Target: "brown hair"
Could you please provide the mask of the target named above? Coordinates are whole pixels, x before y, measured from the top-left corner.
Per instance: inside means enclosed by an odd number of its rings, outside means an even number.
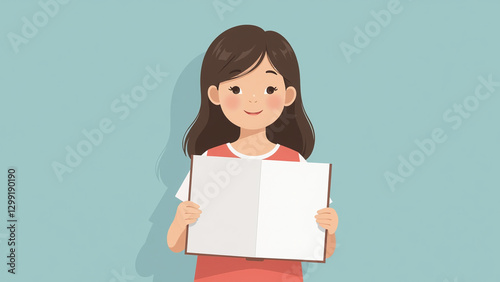
[[[278,33],[273,31],[265,31],[259,27],[251,25],[241,25],[229,29],[220,34],[211,44],[207,50],[204,57],[201,70],[201,103],[199,113],[186,132],[183,138],[183,150],[191,159],[191,155],[200,155],[210,148],[229,142],[237,141],[241,129],[226,118],[220,107],[210,102],[208,98],[208,89],[212,84],[218,87],[221,82],[237,77],[229,72],[236,70],[244,71],[257,62],[250,71],[256,68],[262,61],[266,52],[271,63],[284,78],[285,87],[293,86],[296,90],[296,97],[294,102],[286,107],[277,120],[266,128],[266,136],[271,142],[280,144],[299,152],[304,158],[308,158],[312,152],[315,140],[313,127],[304,109],[301,98],[299,66],[294,51],[286,39]]]

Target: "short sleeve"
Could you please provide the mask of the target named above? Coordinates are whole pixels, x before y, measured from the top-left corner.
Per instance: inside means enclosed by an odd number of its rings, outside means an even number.
[[[175,196],[177,198],[183,202],[188,200],[189,192],[189,186],[190,176],[190,172],[188,172],[185,178],[177,192]],[[206,151],[201,155],[203,156],[207,156],[207,151]]]
[[[307,162],[307,161],[299,152],[299,156],[300,162]],[[329,200],[329,204],[333,203],[332,202],[331,197]]]
[[[175,196],[177,198],[183,202],[188,200],[189,184],[190,172],[188,172],[185,178],[177,192]]]

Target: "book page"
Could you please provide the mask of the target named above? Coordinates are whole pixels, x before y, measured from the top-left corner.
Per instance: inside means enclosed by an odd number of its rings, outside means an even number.
[[[325,230],[316,223],[315,216],[318,210],[327,207],[330,170],[330,164],[275,161],[262,161],[259,202],[256,257],[287,259],[294,259],[318,261],[324,261],[325,235]]]
[[[193,156],[193,162],[190,192],[190,200],[200,205],[202,212],[196,223],[189,224],[186,253],[228,255],[234,256],[255,257],[256,236],[259,193],[260,169],[261,164],[260,160],[245,160],[233,158]]]

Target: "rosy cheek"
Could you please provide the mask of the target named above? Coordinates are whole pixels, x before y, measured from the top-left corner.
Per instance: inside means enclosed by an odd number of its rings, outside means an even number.
[[[274,111],[279,111],[279,114],[281,114],[281,111],[284,105],[284,102],[282,101],[282,97],[281,97],[277,95],[272,95],[267,98],[267,104],[268,108]]]
[[[238,96],[234,95],[230,95],[226,97],[225,97],[223,101],[224,105],[225,108],[232,111],[239,109],[240,105],[240,100]]]

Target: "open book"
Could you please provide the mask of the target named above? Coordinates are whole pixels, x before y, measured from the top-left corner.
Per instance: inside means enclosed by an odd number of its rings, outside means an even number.
[[[316,223],[315,216],[320,209],[328,207],[331,173],[331,164],[217,157],[199,156],[192,157],[189,193],[189,200],[199,204],[202,213],[196,222],[188,226],[185,253],[256,258],[296,260],[318,262],[325,262],[326,246],[326,231]]]

